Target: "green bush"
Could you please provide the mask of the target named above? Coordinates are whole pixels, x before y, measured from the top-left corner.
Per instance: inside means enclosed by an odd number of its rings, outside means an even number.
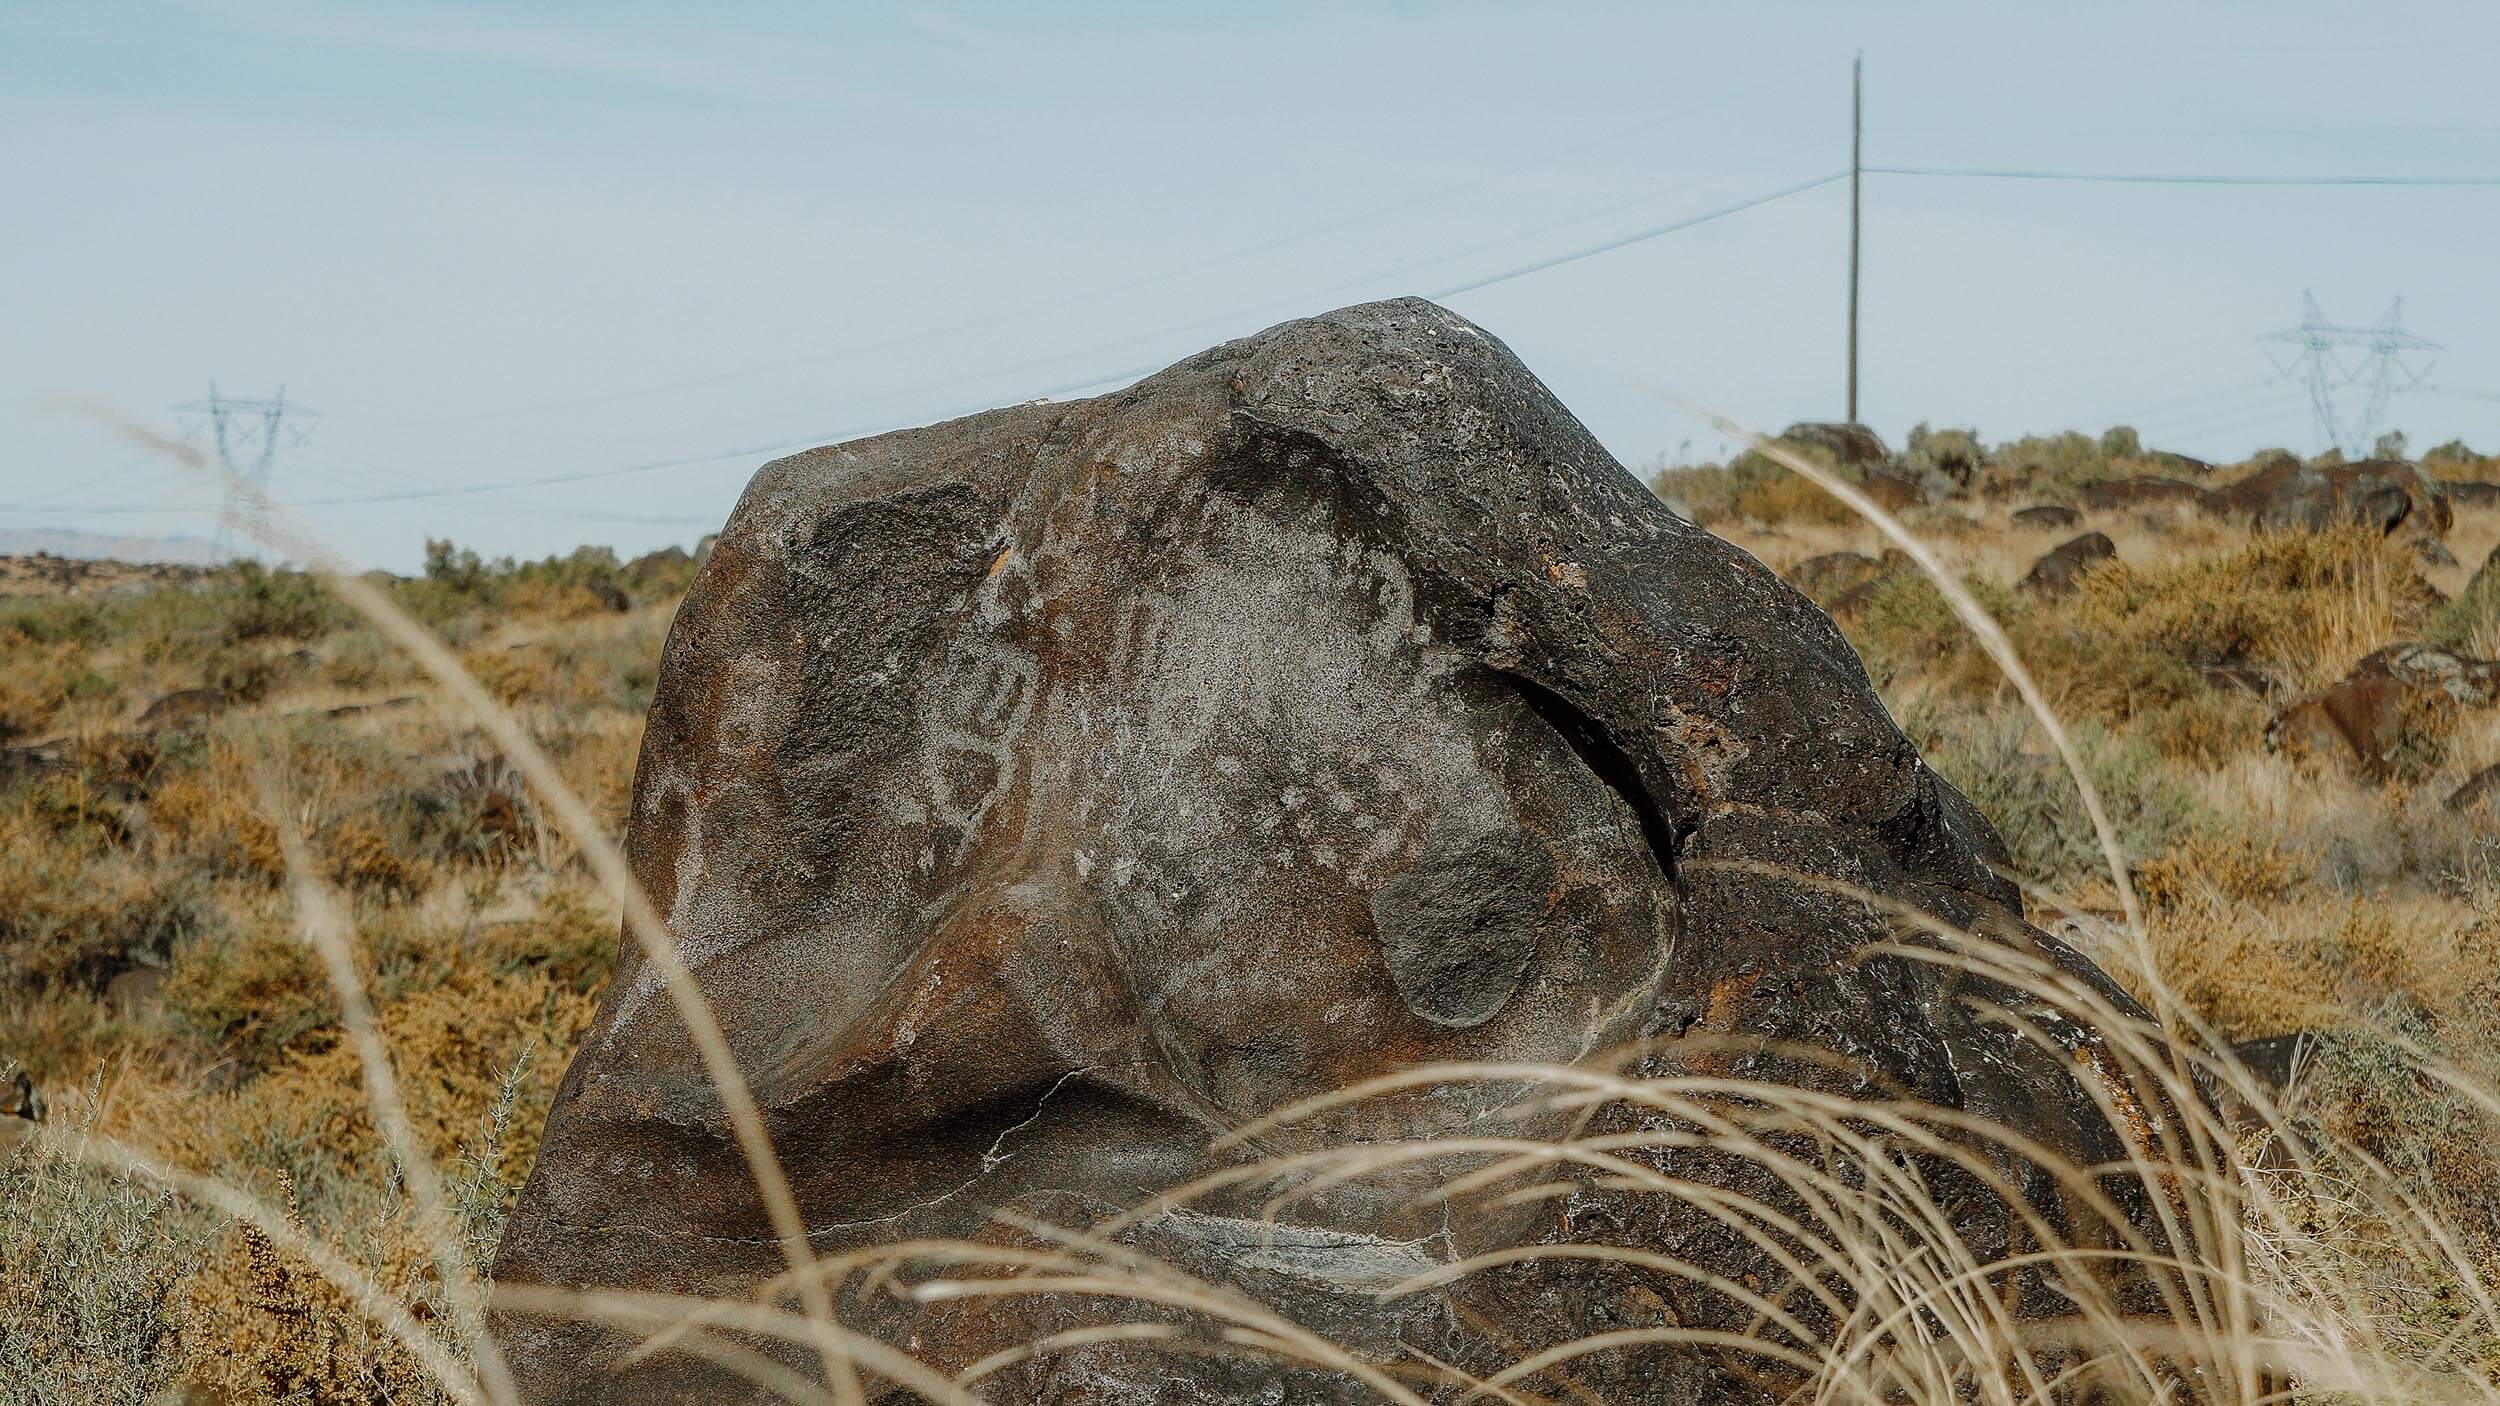
[[[2106,859],[2071,775],[2044,739],[2036,741],[2033,720],[2019,712],[1991,716],[1914,714],[1905,719],[1929,765],[1964,792],[1995,825],[2006,842],[2017,878],[2060,886],[2106,872]],[[2164,769],[2152,746],[2087,723],[2070,733],[2131,864],[2156,855],[2201,823],[2193,798]]]
[[[200,1217],[186,1211],[168,1192],[85,1168],[29,1145],[0,1156],[0,1203],[7,1226],[0,1239],[0,1398],[9,1403],[95,1402],[96,1406],[146,1406],[170,1385],[176,1359],[175,1286],[182,1272],[196,1261],[207,1240]]]

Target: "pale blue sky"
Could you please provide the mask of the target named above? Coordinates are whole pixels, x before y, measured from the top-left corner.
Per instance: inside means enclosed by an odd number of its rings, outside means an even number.
[[[325,413],[310,442],[279,460],[278,495],[304,501],[484,484],[827,440],[1083,387],[1310,310],[1402,292],[1431,292],[1844,167],[1849,55],[1866,50],[1869,163],[2247,174],[2500,174],[2500,11],[2486,4],[949,5],[363,5],[0,3],[0,526],[207,534],[206,514],[69,509],[208,507],[216,494],[55,407],[58,396],[94,396],[156,424],[207,389],[290,396]],[[2214,455],[2313,441],[2304,395],[2271,373],[2255,336],[2297,321],[2303,288],[2344,320],[2370,320],[2401,293],[2411,328],[2446,343],[2428,391],[2398,399],[2393,418],[2422,445],[2454,435],[2500,449],[2500,289],[2491,253],[2500,189],[2144,187],[1869,177],[1863,410],[1895,443],[1914,420],[1974,424],[1990,435],[2136,419],[2155,444]],[[1659,387],[1767,426],[1840,413],[1845,189],[1838,185],[1448,301],[1509,341],[1629,464],[1719,439],[1643,388]],[[727,510],[762,451],[661,470],[504,492],[312,507],[311,520],[361,560],[405,568],[430,534],[505,553],[688,541]]]

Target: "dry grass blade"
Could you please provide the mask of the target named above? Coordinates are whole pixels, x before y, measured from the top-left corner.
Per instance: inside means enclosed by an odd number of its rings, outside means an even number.
[[[229,473],[225,482],[253,507],[258,533],[270,546],[306,561],[331,590],[454,697],[530,782],[565,837],[584,857],[596,877],[624,906],[627,928],[656,970],[702,1061],[768,1214],[806,1316],[824,1327],[824,1372],[842,1406],[856,1406],[862,1399],[855,1376],[839,1352],[830,1298],[821,1279],[810,1271],[815,1262],[806,1227],[750,1086],[712,1009],[685,963],[669,930],[632,874],[620,850],[512,711],[495,699],[442,642],[311,535],[282,528],[280,510],[251,484]],[[200,451],[107,412],[105,422],[138,442],[203,472],[220,472]]]
[[[2097,787],[2064,724],[1996,619],[1978,602],[1932,547],[1856,486],[1791,449],[1731,419],[1667,394],[1667,401],[1700,416],[1725,433],[1743,439],[1751,448],[1818,486],[1874,526],[1919,565],[2016,690],[2052,742],[2075,783],[2094,828],[2130,930],[2141,939],[2145,931],[2143,913],[2116,830]]]
[[[134,1148],[91,1132],[68,1136],[44,1129],[37,1133],[38,1145],[52,1154],[119,1175],[152,1181],[251,1227],[277,1249],[297,1257],[343,1294],[359,1313],[386,1332],[435,1378],[458,1406],[487,1406],[468,1367],[414,1319],[405,1306],[358,1269],[299,1231],[289,1217],[226,1182],[170,1168]]]
[[[341,1018],[360,1060],[372,1113],[417,1208],[455,1322],[491,1403],[507,1406],[518,1398],[508,1365],[487,1328],[484,1298],[475,1269],[468,1261],[440,1176],[413,1129],[392,1063],[358,969],[349,920],[334,896],[318,877],[273,777],[258,775],[262,806],[273,827],[307,942],[318,955],[339,1002]]]
[[[496,1296],[498,1310],[544,1318],[600,1322],[646,1332],[659,1331],[697,1319],[748,1334],[815,1348],[819,1354],[834,1353],[940,1406],[982,1406],[978,1399],[916,1358],[873,1337],[752,1302],[647,1292],[575,1290],[532,1284],[498,1285]]]

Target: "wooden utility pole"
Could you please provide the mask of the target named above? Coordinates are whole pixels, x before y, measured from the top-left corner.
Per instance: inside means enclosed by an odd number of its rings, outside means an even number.
[[[1846,422],[1853,424],[1859,423],[1858,381],[1860,260],[1860,196],[1862,173],[1862,91],[1863,57],[1861,52],[1853,61],[1848,294],[1847,325]]]

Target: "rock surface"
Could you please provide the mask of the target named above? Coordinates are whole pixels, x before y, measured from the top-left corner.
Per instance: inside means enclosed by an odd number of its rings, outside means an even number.
[[[2055,504],[2043,504],[2025,507],[2011,512],[2010,519],[2015,525],[2028,528],[2052,530],[2070,527],[2080,523],[2080,514],[2073,508]]]
[[[2087,962],[2022,922],[1999,842],[1970,804],[1918,760],[1829,619],[1754,560],[1665,510],[1492,336],[1431,304],[1401,299],[1271,328],[1093,401],[1019,407],[789,457],[757,474],[673,626],[636,780],[628,849],[752,1077],[820,1254],[929,1236],[1025,1243],[993,1213],[1084,1226],[1242,1158],[1471,1131],[1564,1137],[1576,1116],[1482,1084],[1376,1098],[1217,1152],[1210,1140],[1271,1109],[1372,1076],[1444,1059],[1567,1062],[1646,1036],[1634,1073],[1737,1075],[1861,1096],[1887,1090],[2007,1123],[2086,1163],[2127,1155],[2078,1078],[2102,1076],[2091,1034],[2034,1009],[2047,1050],[1983,1011],[2010,996],[1942,967],[1858,950],[1894,930],[1874,909],[1747,864],[1859,884],[2044,957],[2133,1009]],[[1264,1192],[1230,1191],[1137,1224],[1122,1242],[1271,1305],[1367,1357],[1412,1364],[1411,1348],[1480,1373],[1608,1325],[1744,1330],[1751,1312],[1680,1278],[1545,1257],[1384,1305],[1385,1283],[1491,1246],[1583,1241],[1650,1246],[1736,1279],[1776,1277],[1762,1249],[1683,1201],[1589,1184],[1570,1197],[1445,1209],[1421,1195],[1453,1166],[1380,1173],[1269,1215]],[[781,1267],[778,1249],[681,1025],[631,945],[563,1084],[495,1266],[498,1280],[742,1295]],[[1011,1403],[1334,1402],[1369,1398],[1349,1380],[1248,1355],[1109,1340],[1016,1362],[983,1387]],[[497,1325],[533,1402],[749,1402],[763,1391],[690,1357],[623,1364],[614,1332],[503,1316]],[[953,1372],[993,1352],[1086,1324],[1188,1317],[1069,1293],[938,1306],[846,1293],[846,1320]],[[1785,1390],[1704,1349],[1654,1347],[1578,1358],[1577,1387],[1613,1403],[1759,1400]],[[1981,1253],[2011,1253],[2013,1213],[1938,1163],[1958,1231]],[[1761,1192],[1743,1166],[1704,1148],[1634,1154],[1674,1175]],[[1614,1112],[1591,1130],[1655,1128],[1662,1116]]]
[[[2084,508],[2103,511],[2181,505],[2205,507],[2211,495],[2207,490],[2195,484],[2164,477],[2132,477],[2093,483],[2082,489],[2078,496]]]
[[[175,730],[198,727],[214,720],[232,708],[232,699],[222,690],[212,685],[175,691],[159,697],[139,717],[135,725],[141,729],[164,729]]]
[[[2486,707],[2500,701],[2500,661],[2473,659],[2416,643],[2405,642],[2385,647],[2360,660],[2341,682],[2287,705],[2269,724],[2268,746],[2343,758],[2375,781],[2395,776],[2408,738],[2408,710],[2437,697],[2457,706]]]
[[[2400,530],[2436,541],[2447,532],[2453,519],[2445,487],[2414,464],[2396,460],[2369,460],[2328,466],[2279,462],[2213,492],[2207,500],[2208,511],[2239,520],[2256,531],[2318,531],[2340,524],[2364,524],[2393,535]]]
[[[2071,539],[2041,556],[2018,585],[2018,589],[2032,595],[2053,599],[2070,593],[2085,573],[2098,563],[2117,557],[2116,545],[2106,534],[2095,531]]]
[[[1862,468],[1887,464],[1893,456],[1876,431],[1862,424],[1846,422],[1800,422],[1789,426],[1777,438],[1788,443],[1823,450],[1841,468]]]
[[[1858,587],[1876,579],[1893,568],[1898,552],[1888,552],[1883,559],[1852,551],[1841,551],[1811,557],[1797,563],[1787,574],[1787,580],[1809,599],[1828,608],[1832,601]]]

